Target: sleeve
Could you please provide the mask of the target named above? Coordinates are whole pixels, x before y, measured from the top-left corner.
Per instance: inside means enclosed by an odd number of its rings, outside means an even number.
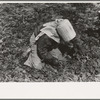
[[[37,26],[37,24],[35,27],[34,32],[35,38],[37,36],[40,30],[43,26],[43,23],[39,23],[41,24]]]
[[[52,42],[50,38],[49,38],[46,34],[42,36],[37,42],[37,48],[38,54],[41,59],[44,59],[42,60],[46,62],[44,63],[48,63],[48,64],[56,66],[60,64],[59,63],[58,59],[57,59],[51,55],[49,51],[51,51],[53,48],[54,47],[52,46],[57,44],[54,44],[56,43],[52,44]]]
[[[31,37],[30,38],[30,44],[31,50],[34,50],[35,38],[38,34],[40,30],[43,26],[43,24],[41,22],[40,25],[35,27],[34,31]]]
[[[30,45],[31,51],[35,51],[34,50],[35,38],[34,32],[30,38]]]
[[[70,42],[72,42],[74,46],[75,52],[80,53],[78,54],[83,55],[84,53],[82,47],[82,43],[83,43],[81,39],[77,37],[76,37]]]

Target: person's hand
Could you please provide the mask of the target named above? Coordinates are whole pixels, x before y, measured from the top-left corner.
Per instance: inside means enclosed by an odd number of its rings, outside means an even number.
[[[67,47],[72,48],[74,47],[73,44],[74,43],[68,42],[65,43]]]
[[[60,66],[60,63],[58,59],[54,59],[56,60],[53,60],[53,65],[56,66]]]

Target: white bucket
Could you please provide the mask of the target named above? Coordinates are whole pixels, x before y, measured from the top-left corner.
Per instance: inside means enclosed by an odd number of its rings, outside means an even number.
[[[70,20],[65,19],[62,21],[60,21],[59,25],[57,27],[58,34],[62,37],[65,42],[67,41],[67,42],[71,40],[76,36],[76,32],[74,31],[73,27],[69,21]]]

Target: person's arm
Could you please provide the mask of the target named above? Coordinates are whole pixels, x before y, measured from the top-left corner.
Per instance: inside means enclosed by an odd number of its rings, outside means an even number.
[[[37,42],[37,51],[40,58],[43,59],[44,62],[54,66],[58,66],[59,64],[59,63],[58,59],[57,59],[50,54],[50,52],[53,48],[54,45],[58,45],[54,42],[53,44],[53,40],[50,39],[47,35],[43,35]]]
[[[73,44],[75,52],[81,55],[84,55],[83,48],[82,50],[82,45],[83,41],[78,37],[76,37],[71,41]]]
[[[43,26],[43,25],[42,21],[40,24],[35,26],[34,31],[35,38],[37,36],[40,30]]]

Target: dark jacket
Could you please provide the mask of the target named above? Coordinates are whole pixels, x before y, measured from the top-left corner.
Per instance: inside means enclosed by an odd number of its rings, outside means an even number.
[[[41,36],[37,42],[37,52],[39,57],[46,63],[50,64],[51,65],[55,65],[55,66],[59,65],[59,63],[58,59],[57,59],[50,54],[50,51],[55,48],[57,48],[59,44],[57,43],[46,35],[45,33],[43,36]]]
[[[59,62],[57,58],[53,57],[50,53],[50,51],[51,51],[56,48],[58,48],[59,44],[52,39],[50,38],[45,34],[39,38],[36,43],[37,45],[37,51],[38,55],[41,59],[43,61],[48,64],[56,66],[60,65],[59,64]],[[40,29],[43,27],[40,27],[43,25],[41,25],[37,27],[36,27],[34,32],[36,36],[37,35],[40,33]]]

